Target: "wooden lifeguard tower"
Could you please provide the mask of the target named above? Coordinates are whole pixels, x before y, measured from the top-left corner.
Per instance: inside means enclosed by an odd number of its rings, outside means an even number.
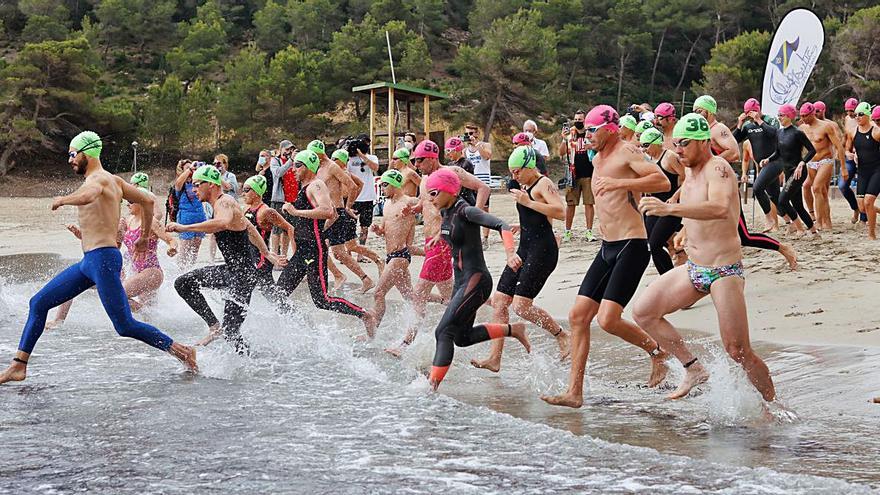
[[[423,132],[425,137],[439,143],[442,150],[444,132],[440,130],[432,133],[430,127],[430,101],[446,99],[450,96],[440,92],[397,83],[385,82],[377,82],[371,84],[353,87],[351,91],[361,93],[369,93],[370,100],[369,113],[369,133],[371,144],[371,152],[379,157],[382,164],[387,164],[389,156],[397,147],[397,138],[405,136],[403,130],[399,130],[398,115],[397,110],[405,108],[406,130],[415,133]],[[387,127],[381,131],[378,127],[376,110],[377,100],[387,100]],[[413,103],[421,103],[423,108],[423,126],[418,131],[412,127]]]

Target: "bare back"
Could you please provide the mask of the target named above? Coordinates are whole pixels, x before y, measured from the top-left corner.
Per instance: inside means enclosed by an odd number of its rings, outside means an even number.
[[[683,206],[708,202],[716,202],[727,208],[723,218],[708,220],[697,220],[683,217],[683,224],[687,232],[686,251],[689,257],[694,263],[705,266],[721,266],[739,262],[742,258],[741,246],[738,231],[739,212],[738,183],[734,171],[726,161],[719,157],[712,157],[701,167],[685,168],[686,179],[682,185],[680,201]]]
[[[404,182],[402,188],[402,194],[413,197],[417,197],[419,192],[419,187],[421,183],[421,176],[414,170],[408,166],[404,166],[399,170],[404,177]]]
[[[607,157],[602,150],[594,158],[593,185],[597,215],[601,219],[603,238],[608,241],[638,238],[645,239],[647,235],[643,219],[638,210],[638,194],[627,190],[616,190],[599,194],[595,194],[596,179],[603,177],[619,179],[635,179],[640,177],[631,169],[630,162],[645,161],[641,152],[631,145],[619,140],[620,144],[613,149]]]
[[[338,165],[331,161],[323,160],[317,174],[318,178],[322,180],[326,185],[329,194],[334,207],[339,208],[343,207],[343,181],[341,175],[348,173],[341,169]]]

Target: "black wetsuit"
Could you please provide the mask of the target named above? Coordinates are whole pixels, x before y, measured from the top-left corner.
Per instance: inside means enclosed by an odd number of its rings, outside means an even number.
[[[493,230],[510,232],[510,227],[500,219],[468,204],[459,198],[454,205],[441,211],[442,216],[441,235],[451,248],[454,268],[454,290],[446,310],[436,329],[436,348],[433,361],[432,378],[439,382],[453,360],[454,346],[464,347],[505,335],[497,333],[497,325],[481,325],[473,326],[477,311],[488,299],[492,290],[492,278],[486,266],[482,249],[480,227],[486,227]]]
[[[799,217],[808,229],[812,228],[813,220],[804,208],[802,194],[802,186],[808,176],[806,165],[802,171],[799,179],[794,179],[793,174],[800,162],[808,163],[814,157],[816,152],[814,147],[805,133],[793,125],[780,129],[777,133],[777,150],[768,158],[769,162],[765,168],[770,170],[768,174],[772,180],[776,180],[780,172],[784,172],[786,181],[780,193],[777,204],[781,214],[787,215],[793,220]],[[807,155],[802,154],[806,148]],[[756,189],[761,185],[755,184]]]
[[[260,289],[262,294],[271,301],[278,303],[280,299],[277,294],[275,280],[273,276],[273,265],[259,251],[257,247],[251,244],[250,248],[256,271],[257,285]],[[257,229],[268,247],[270,244],[270,238],[272,231],[272,224],[264,228],[258,224],[258,213],[263,207],[270,208],[265,203],[261,203],[256,209],[249,209],[243,214]]]
[[[219,249],[225,260],[224,264],[197,268],[178,277],[174,284],[178,293],[197,314],[211,327],[219,322],[202,294],[202,289],[224,289],[224,313],[221,329],[226,340],[235,346],[236,352],[247,353],[248,347],[240,333],[240,328],[246,317],[252,293],[258,281],[247,230],[240,231],[223,230],[214,234]]]
[[[277,284],[280,297],[284,300],[296,289],[303,279],[307,277],[310,294],[317,308],[360,317],[364,316],[365,310],[343,298],[330,297],[327,276],[327,249],[325,245],[324,226],[325,220],[305,218],[297,216],[294,220],[294,229],[297,248],[279,277]],[[308,185],[301,187],[293,207],[298,210],[310,210],[314,208],[307,195]]]
[[[682,222],[681,217],[669,216],[652,216],[648,215],[644,217],[648,236],[648,244],[654,265],[660,275],[674,268],[670,254],[666,250],[669,239],[681,228]],[[655,162],[670,182],[671,187],[670,191],[650,194],[664,202],[669,200],[678,189],[678,174],[670,172],[663,168],[662,161],[668,151],[664,150],[659,159]]]
[[[476,205],[476,191],[462,186],[459,193],[460,198],[465,200],[469,205],[474,206]],[[447,166],[457,166],[472,174],[474,173],[474,166],[464,155],[458,160],[448,163]],[[488,205],[488,198],[487,203]]]
[[[755,161],[759,163],[763,160],[773,155],[777,147],[777,128],[764,121],[760,126],[751,120],[733,131],[734,138],[740,143],[748,139],[751,145]],[[764,167],[755,179],[753,186],[753,196],[759,203],[764,213],[768,214],[771,210],[771,203],[777,204],[779,193],[778,174],[772,176],[774,169]]]
[[[857,197],[863,197],[867,195],[876,196],[880,193],[880,142],[874,140],[872,133],[873,127],[867,132],[863,133],[856,129],[853,141],[853,146],[858,159],[857,168],[858,172]]]
[[[498,283],[496,291],[509,296],[518,296],[530,299],[534,299],[544,286],[547,280],[557,266],[559,250],[551,223],[545,214],[517,203],[516,206],[518,213],[520,225],[520,241],[517,252],[523,263],[518,271],[514,271],[509,267],[505,266]],[[541,175],[530,188],[522,189],[527,193],[529,198],[535,200],[532,196],[532,190],[546,177]]]

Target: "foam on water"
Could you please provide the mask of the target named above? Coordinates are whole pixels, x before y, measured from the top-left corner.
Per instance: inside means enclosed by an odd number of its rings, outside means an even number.
[[[383,353],[383,348],[398,343],[412,316],[403,305],[392,303],[375,342],[361,345],[352,339],[363,331],[357,320],[314,310],[301,288],[297,313],[281,316],[258,294],[242,331],[253,349],[250,357],[237,356],[221,340],[199,351],[201,376],[189,375],[173,360],[149,347],[115,336],[95,294],[88,292],[76,301],[66,327],[44,334],[37,348],[28,384],[0,387],[5,407],[0,409],[0,438],[19,455],[11,462],[0,463],[0,491],[27,486],[44,493],[79,491],[119,493],[221,491],[225,493],[289,492],[378,493],[512,493],[574,492],[579,493],[868,493],[871,489],[841,480],[810,476],[815,473],[878,485],[877,441],[854,432],[859,425],[876,424],[876,409],[855,410],[837,392],[866,395],[865,372],[879,353],[862,351],[856,360],[833,349],[762,348],[784,399],[789,398],[804,420],[788,425],[755,424],[762,408],[745,376],[712,339],[701,336],[691,340],[713,377],[695,397],[673,403],[662,399],[666,392],[643,388],[648,362],[645,354],[596,330],[588,377],[592,388],[582,410],[555,409],[536,399],[540,393],[559,391],[567,385],[568,364],[558,365],[555,341],[532,328],[533,352],[527,356],[516,344],[506,345],[503,370],[498,375],[470,367],[469,359],[485,355],[488,345],[456,350],[456,360],[439,394],[432,393],[422,372],[430,365],[434,347],[433,328],[425,328],[400,360]],[[191,342],[205,336],[206,326],[175,294],[168,277],[159,295],[160,310],[145,311],[144,317],[179,340]],[[13,353],[37,282],[22,282],[0,287],[0,308],[6,307],[0,333],[0,352]],[[828,378],[825,396],[814,391],[818,374]],[[680,365],[673,365],[669,382],[675,384],[683,375]],[[222,308],[217,294],[208,298],[219,315]],[[431,307],[428,322],[436,321],[441,308]]]

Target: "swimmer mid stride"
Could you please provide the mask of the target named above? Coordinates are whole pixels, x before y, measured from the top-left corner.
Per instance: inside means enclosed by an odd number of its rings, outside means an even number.
[[[197,371],[195,349],[176,342],[153,326],[138,321],[133,318],[119,275],[122,265],[122,257],[117,246],[117,232],[120,216],[120,204],[123,199],[141,205],[142,235],[134,243],[135,259],[141,259],[146,249],[151,233],[154,202],[152,196],[104,170],[100,162],[101,140],[95,132],[85,131],[76,136],[70,143],[68,162],[76,174],[84,176],[85,180],[82,186],[72,194],[54,199],[51,206],[53,211],[63,206],[77,206],[84,254],[83,259],[60,273],[31,298],[29,312],[17,353],[11,365],[0,374],[0,383],[25,380],[29,358],[37,341],[43,332],[49,310],[74,297],[93,286],[97,286],[99,297],[116,331],[122,336],[133,338],[171,354],[193,371]]]

